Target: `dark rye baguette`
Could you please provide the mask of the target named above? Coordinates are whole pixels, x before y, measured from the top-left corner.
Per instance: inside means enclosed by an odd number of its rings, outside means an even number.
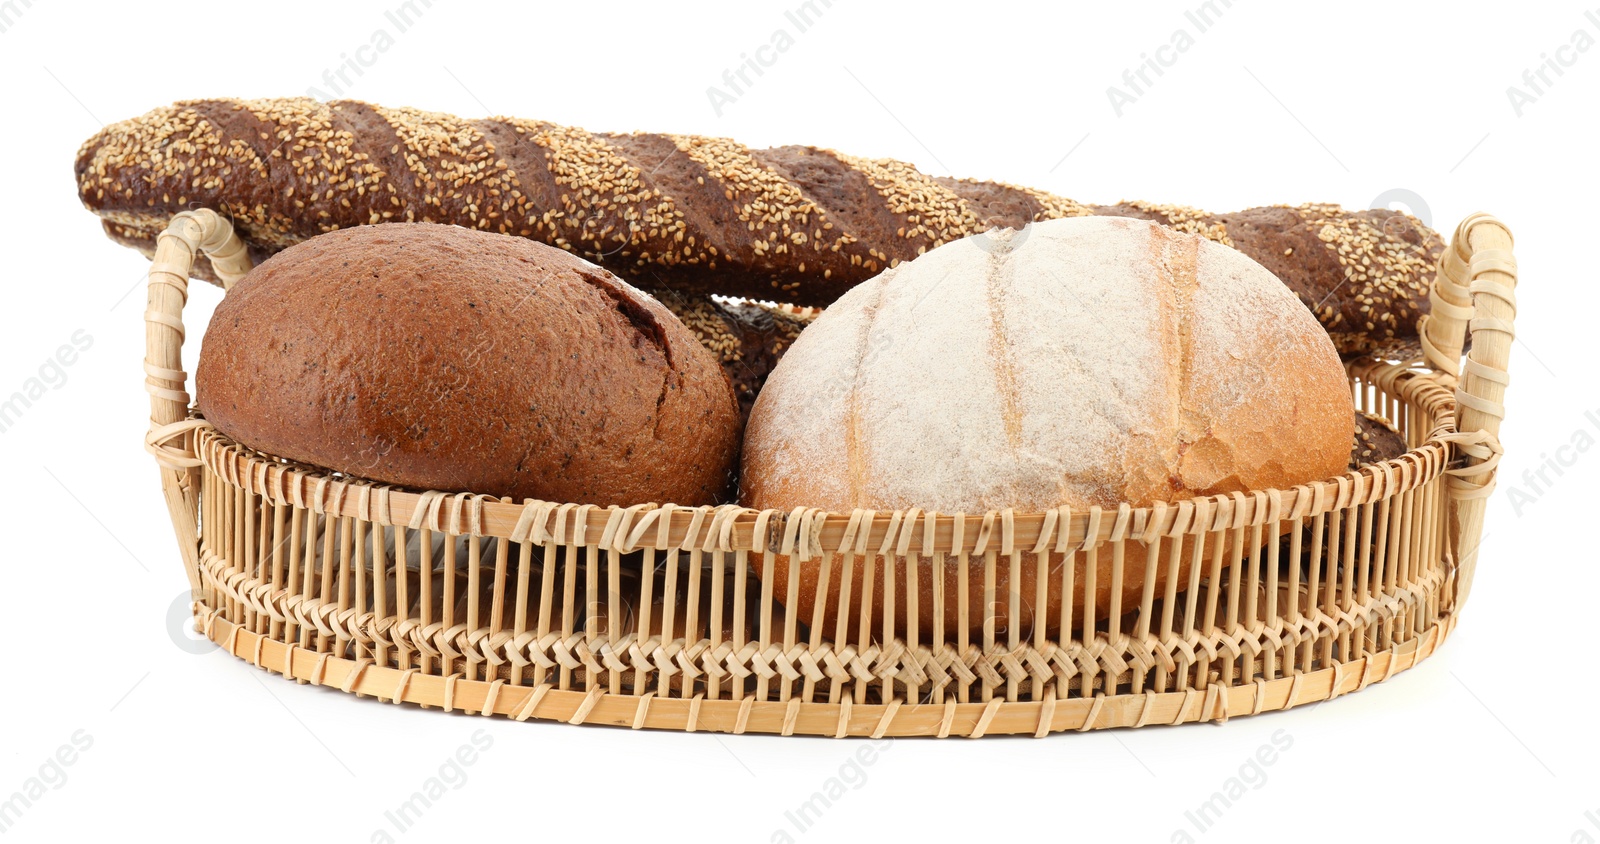
[[[1408,450],[1403,437],[1383,419],[1360,411],[1356,411],[1352,449],[1349,464],[1350,470],[1356,470],[1366,465],[1386,461],[1400,456]]]
[[[747,418],[761,389],[772,370],[803,329],[820,311],[813,309],[794,309],[751,301],[721,301],[705,295],[657,288],[647,290],[672,311],[721,362],[735,389],[742,414]]]
[[[1234,246],[1276,273],[1318,316],[1343,354],[1360,354],[1413,339],[1441,238],[1412,217],[1391,210],[1347,211],[1328,205],[1258,208],[1224,215],[1139,203],[1095,207],[1022,186],[930,176],[905,163],[800,146],[752,150],[726,139],[660,134],[607,134],[507,116],[475,120],[356,102],[289,99],[188,101],[104,128],[82,147],[76,165],[80,195],[113,237],[125,242],[151,239],[178,210],[204,205],[227,214],[260,257],[330,230],[386,221],[442,222],[529,237],[572,251],[645,286],[825,306],[858,282],[938,245],[995,227],[1068,216],[1116,214],[1146,217]]]

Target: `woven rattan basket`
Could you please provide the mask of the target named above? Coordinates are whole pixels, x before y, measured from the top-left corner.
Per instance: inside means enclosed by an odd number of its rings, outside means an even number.
[[[149,277],[146,373],[153,415],[148,437],[193,593],[196,629],[237,657],[290,678],[387,700],[511,717],[677,730],[856,736],[1025,734],[1217,720],[1325,700],[1388,678],[1431,654],[1453,628],[1471,585],[1485,504],[1494,480],[1514,310],[1515,268],[1508,229],[1486,214],[1464,220],[1439,264],[1419,362],[1360,360],[1347,366],[1356,406],[1392,421],[1410,446],[1406,455],[1323,482],[1134,508],[966,515],[658,506],[602,507],[397,489],[277,459],[232,442],[192,411],[180,357],[187,278],[197,250],[204,250],[228,285],[249,271],[249,258],[226,220],[208,211],[180,213],[160,238]],[[773,578],[775,555],[834,554],[822,571],[843,585],[838,617],[860,617],[855,630],[789,614],[800,585]],[[1060,601],[1062,617],[1030,629],[999,629],[983,607],[1045,606],[1046,582],[1063,595],[1096,595],[1096,562],[1111,556],[1111,610],[1097,618],[1094,601]],[[920,633],[912,604],[910,623],[896,630],[895,595],[918,595],[918,578],[931,578],[935,602],[971,622]],[[1039,595],[995,595],[996,573],[1038,566]],[[985,589],[946,593],[937,572],[981,573]],[[1142,575],[1142,600],[1123,606],[1121,580]],[[1065,553],[1084,565],[1049,565]]]

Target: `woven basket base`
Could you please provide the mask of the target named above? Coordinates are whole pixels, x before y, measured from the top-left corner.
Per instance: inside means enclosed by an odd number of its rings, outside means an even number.
[[[1153,507],[982,514],[980,527],[962,515],[904,512],[745,511],[732,508],[609,507],[402,490],[323,472],[237,447],[192,413],[181,352],[188,271],[201,251],[229,284],[249,272],[249,255],[225,218],[200,209],[178,215],[159,239],[150,275],[144,371],[152,409],[146,446],[161,467],[162,488],[191,587],[199,629],[232,654],[290,678],[389,700],[513,717],[673,730],[849,736],[1022,734],[1209,721],[1320,702],[1388,678],[1431,654],[1451,631],[1470,589],[1497,467],[1515,307],[1511,232],[1487,214],[1468,217],[1442,258],[1424,323],[1422,362],[1353,361],[1348,367],[1355,406],[1396,424],[1411,449],[1403,456],[1288,490],[1255,490]],[[1083,553],[1084,572],[1097,572],[1100,553],[1111,554],[1111,592],[1120,595],[1130,547],[1147,553],[1139,609],[1113,602],[1104,619],[1062,611],[1056,642],[987,620],[977,642],[959,628],[901,642],[888,623],[875,639],[868,625],[803,640],[774,581],[775,556],[835,554],[864,559],[862,590],[839,597],[867,618],[894,619],[899,586],[873,591],[877,560],[905,559],[906,595],[917,591],[916,572],[981,567],[985,607],[994,608],[1001,557],[1019,580],[1026,555],[1043,568],[1054,554]],[[1165,596],[1154,593],[1163,546],[1171,573],[1181,571],[1183,541],[1202,534],[1216,541],[1204,577],[1194,554],[1180,620],[1173,573]],[[1096,577],[1074,580],[1077,563],[1061,566],[1061,595],[1099,595]],[[950,597],[935,589],[935,606],[955,604],[973,622],[967,588]],[[637,551],[649,576],[621,582]],[[1289,558],[1271,540],[1288,528]],[[1008,618],[1021,612],[1021,595],[1012,594]],[[656,553],[667,561],[656,593]],[[881,564],[885,585],[899,568]],[[1048,602],[1042,578],[1034,605]],[[447,537],[436,559],[432,536]],[[1460,362],[1468,331],[1472,355]]]
[[[480,714],[624,727],[732,733],[773,733],[841,737],[1031,735],[1105,728],[1218,721],[1325,701],[1385,680],[1430,656],[1453,630],[1458,616],[1448,612],[1423,635],[1386,650],[1310,672],[1228,688],[1213,685],[1205,691],[1102,695],[1087,699],[1010,702],[919,704],[865,704],[788,701],[678,699],[557,689],[548,684],[532,687],[422,674],[343,658],[274,640],[226,620],[216,610],[196,603],[196,629],[232,655],[287,678],[398,703],[402,702]]]

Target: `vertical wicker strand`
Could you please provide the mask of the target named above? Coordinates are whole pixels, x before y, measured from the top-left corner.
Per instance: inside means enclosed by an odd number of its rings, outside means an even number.
[[[642,696],[648,692],[652,681],[650,655],[661,642],[671,639],[666,628],[660,627],[660,633],[656,632],[661,620],[656,617],[655,606],[655,582],[657,575],[657,549],[648,545],[642,551],[640,571],[639,620],[637,625],[636,644],[639,655],[635,663],[631,689],[632,694]],[[630,547],[635,547],[630,541]]]
[[[932,613],[929,647],[931,659],[936,663],[942,658],[947,658],[951,650],[946,622],[949,614],[947,587],[948,579],[948,554],[941,549],[932,552],[929,574],[932,596]],[[936,549],[938,511],[929,511],[926,517],[923,543],[925,548]],[[949,675],[941,673],[946,682],[935,682],[931,688],[930,703],[944,704]],[[952,524],[953,545],[959,542],[959,528]]]
[[[520,654],[524,639],[529,630],[530,621],[534,621],[530,607],[530,600],[534,542],[529,538],[524,538],[516,543],[518,547],[516,589],[512,614],[512,641],[511,652]],[[526,667],[514,660],[507,681],[512,685],[522,685],[526,677]]]
[[[339,548],[337,580],[337,610],[335,628],[334,654],[342,658],[351,658],[353,649],[351,640],[347,635],[349,617],[356,614],[352,611],[352,576],[354,539],[353,517],[341,516],[339,520]]]
[[[549,639],[555,627],[556,577],[561,568],[561,547],[548,533],[543,515],[534,532],[541,545],[540,586],[538,593],[538,608],[533,647],[543,656],[544,649],[550,644]],[[541,659],[534,664],[531,682],[535,687],[547,684],[548,660]],[[565,635],[566,629],[562,628],[561,636]]]
[[[458,546],[455,520],[452,513],[443,533],[443,557],[439,625],[441,644],[454,645],[446,640],[448,635],[457,625],[456,613],[458,604],[459,574]],[[442,676],[448,677],[457,672],[456,660],[448,647],[442,655],[439,671]]]
[[[356,532],[353,544],[354,607],[351,628],[355,634],[351,639],[355,649],[353,657],[358,660],[371,658],[373,643],[360,634],[365,619],[373,618],[376,614],[373,606],[369,567],[372,563],[367,559],[372,543],[369,531],[372,525],[366,518],[366,508],[362,507],[362,515],[355,516]],[[370,488],[362,487],[363,499]]]
[[[1295,489],[1295,508],[1289,520],[1288,534],[1290,543],[1287,564],[1289,579],[1286,591],[1289,607],[1288,616],[1286,620],[1290,633],[1284,657],[1286,672],[1293,674],[1307,669],[1296,666],[1300,655],[1292,643],[1296,641],[1304,617],[1309,606],[1303,603],[1301,595],[1302,569],[1301,565],[1302,535],[1304,528],[1304,513],[1310,492],[1306,487],[1302,486]]]
[[[339,517],[330,513],[322,513],[322,581],[317,586],[317,599],[325,606],[332,604],[337,607],[338,596],[334,595],[334,577],[338,572]],[[333,639],[318,628],[317,635],[317,654],[328,654],[330,648],[333,644]]]
[[[1098,558],[1100,541],[1097,528],[1099,524],[1101,511],[1098,506],[1091,506],[1091,531],[1085,536],[1084,549],[1084,579],[1080,641],[1086,654],[1093,653],[1089,649],[1096,645],[1096,607],[1098,591]],[[1085,659],[1080,676],[1080,691],[1083,698],[1091,698],[1095,695],[1094,686],[1099,667],[1098,660]]]
[[[569,641],[582,631],[583,625],[577,614],[579,610],[576,605],[578,592],[577,575],[580,565],[578,560],[579,548],[569,541],[562,542],[560,554],[563,578],[561,595],[562,607],[560,631],[564,649]],[[570,690],[573,686],[573,668],[563,660],[558,677],[559,689]],[[569,512],[562,512],[558,528],[562,537],[566,538]]]
[[[389,638],[395,649],[393,666],[403,671],[413,668],[413,656],[408,637],[412,607],[411,572],[411,550],[409,546],[410,537],[405,526],[391,523],[389,530],[393,540],[393,609],[390,615],[393,622]]]
[[[1008,603],[1006,651],[1015,659],[1022,647],[1021,636],[1023,623],[1021,586],[1022,554],[1020,550],[1014,548],[1009,551],[1001,550],[1008,560],[1008,584],[1007,591]],[[1006,680],[1005,701],[1020,701],[1020,678],[1008,670]]]
[[[299,507],[291,507],[289,514],[289,529],[285,553],[287,558],[287,571],[285,577],[286,614],[282,642],[293,643],[299,638],[299,630],[292,610],[300,605],[300,601],[294,599],[300,596],[302,540],[304,509]]]
[[[953,548],[957,556],[957,607],[955,631],[957,642],[955,658],[963,662],[968,659],[971,649],[970,636],[971,608],[970,585],[970,553],[963,544]],[[971,683],[961,682],[957,687],[957,703],[966,703],[970,701],[971,691]],[[956,514],[957,524],[964,527],[965,514]]]
[[[906,701],[914,705],[920,703],[921,689],[917,678],[922,674],[921,610],[922,598],[920,579],[924,549],[920,546],[913,552],[910,541],[915,534],[921,512],[919,508],[912,508],[908,511],[897,551],[899,560],[905,571],[906,621],[904,628],[906,638],[905,661],[913,666],[904,679]],[[935,605],[929,609],[936,614],[941,609]]]
[[[669,544],[667,536],[671,521],[671,513],[662,516],[663,527],[656,545],[666,547],[665,573],[663,579],[663,612],[662,625],[663,651],[660,661],[664,668],[659,674],[657,693],[663,697],[670,697],[673,672],[671,659],[676,653],[676,612],[680,602],[680,547],[675,544]],[[686,631],[693,628],[686,622]],[[687,615],[688,603],[684,601],[685,606]]]
[[[423,674],[432,674],[434,667],[432,637],[433,627],[439,614],[438,609],[440,598],[436,593],[435,582],[436,563],[442,565],[442,560],[435,560],[434,543],[435,531],[428,527],[425,520],[418,533],[418,554],[419,570],[418,623],[423,645],[418,655],[418,667]]]
[[[302,578],[300,593],[309,604],[320,605],[325,599],[325,594],[315,588],[318,582],[317,550],[320,546],[320,535],[326,532],[326,520],[312,509],[306,512],[306,534],[303,541]],[[314,612],[308,612],[308,623],[302,625],[298,641],[300,647],[309,649],[313,647],[315,633]]]
[[[1262,554],[1264,542],[1263,527],[1260,516],[1264,496],[1257,493],[1255,497],[1255,512],[1249,531],[1249,562],[1246,569],[1245,600],[1242,623],[1244,629],[1248,631],[1256,642],[1261,642],[1260,632],[1263,628],[1260,612],[1261,608],[1263,565]],[[1247,649],[1241,655],[1243,663],[1241,682],[1251,682],[1257,671],[1255,654]]]
[[[1145,547],[1145,560],[1140,601],[1134,636],[1140,647],[1141,654],[1145,653],[1150,645],[1151,631],[1155,606],[1155,591],[1162,540],[1161,535],[1169,508],[1164,501],[1156,505],[1140,538]],[[1132,678],[1131,694],[1143,694],[1149,672],[1149,667],[1137,666]]]
[[[622,593],[622,569],[621,554],[614,545],[599,552],[604,560],[606,572],[606,621],[607,639],[606,648],[611,652],[613,665],[624,656],[617,651],[624,639],[625,617],[629,610]],[[608,666],[607,678],[608,682],[607,689],[610,694],[621,694],[623,687],[623,675],[621,670]]]
[[[1227,591],[1226,616],[1222,628],[1227,636],[1233,636],[1241,630],[1241,588],[1245,579],[1244,564],[1245,526],[1237,524],[1229,532],[1229,559],[1226,571]],[[1221,683],[1225,687],[1232,686],[1236,678],[1236,671],[1242,665],[1247,680],[1250,669],[1247,651],[1236,655],[1231,655],[1223,663]],[[1240,513],[1243,507],[1236,498],[1233,512]]]
[[[495,559],[490,592],[490,609],[487,621],[487,635],[483,640],[486,647],[496,648],[497,641],[506,630],[506,600],[510,566],[510,541],[506,536],[495,537]],[[486,666],[486,680],[492,681],[496,679],[497,667],[491,664]]]
[[[1213,499],[1217,509],[1210,531],[1206,536],[1211,552],[1205,590],[1205,607],[1202,617],[1204,624],[1203,636],[1215,647],[1219,641],[1219,607],[1224,586],[1224,573],[1223,562],[1227,549],[1229,533],[1226,526],[1231,519],[1232,506],[1225,498]],[[1214,662],[1197,667],[1196,688],[1205,689],[1211,685],[1210,675],[1215,668]]]
[[[1076,573],[1083,555],[1073,543],[1074,536],[1070,507],[1062,507],[1059,519],[1060,539],[1056,545],[1062,559],[1060,615],[1058,625],[1058,635],[1061,646],[1066,652],[1063,661],[1076,663],[1077,654],[1082,652],[1082,642],[1073,642],[1074,608],[1081,600],[1076,584]],[[1071,696],[1070,675],[1058,683],[1058,696],[1064,699]],[[1087,532],[1092,535],[1098,524],[1092,520]],[[1097,519],[1098,509],[1092,511],[1091,520]]]
[[[702,577],[703,567],[701,546],[697,543],[689,547],[686,623],[686,645],[691,645],[704,636],[700,614],[702,602]],[[696,678],[686,672],[682,679],[682,697],[686,699],[694,698]],[[685,542],[692,542],[697,538],[692,535]]]
[[[387,637],[382,633],[383,629],[382,621],[391,617],[388,603],[388,562],[385,544],[386,527],[381,523],[374,523],[371,538],[371,551],[373,559],[373,584],[374,658],[377,665],[384,666],[388,665],[388,649]]]
[[[731,649],[736,666],[740,661],[737,655],[743,652],[750,635],[748,598],[750,585],[748,581],[749,558],[747,549],[739,549],[732,551],[721,551],[724,555],[733,557],[733,616],[731,628]],[[747,689],[747,678],[736,673],[730,680],[734,700],[742,700],[754,689]]]
[[[1265,572],[1267,579],[1265,594],[1264,626],[1270,631],[1270,637],[1281,637],[1283,628],[1280,612],[1280,558],[1281,494],[1275,490],[1268,494],[1269,510],[1265,533],[1269,538],[1266,550]],[[1277,679],[1279,671],[1278,662],[1280,654],[1277,646],[1265,646],[1273,638],[1264,638],[1264,659],[1263,672],[1265,679],[1269,681]]]
[[[1174,626],[1183,550],[1187,529],[1193,517],[1193,502],[1185,501],[1179,503],[1166,539],[1168,551],[1167,570],[1162,601],[1162,610],[1158,639],[1160,646],[1169,653],[1173,650]],[[1166,692],[1171,682],[1171,671],[1164,662],[1158,666],[1155,682],[1155,691],[1159,693]]]

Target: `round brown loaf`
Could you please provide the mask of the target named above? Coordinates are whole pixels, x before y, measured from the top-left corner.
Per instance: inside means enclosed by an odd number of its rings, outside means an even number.
[[[1233,249],[1149,222],[1124,218],[1073,218],[946,244],[853,289],[814,321],[775,369],[752,410],[744,451],[742,496],[748,507],[894,510],[916,507],[944,512],[1039,511],[1062,505],[1109,508],[1297,484],[1341,474],[1350,454],[1353,424],[1350,389],[1334,346],[1309,312],[1263,267]],[[1002,601],[1012,588],[1021,592],[1024,624],[1032,623],[1035,567],[1031,560],[1014,588],[1002,565],[995,586]],[[1123,607],[1143,590],[1144,546],[1126,547]],[[811,618],[820,563],[812,560],[800,570],[801,618]],[[1098,557],[1097,612],[1110,607],[1110,550]],[[1059,575],[1053,575],[1047,619],[1053,622],[1060,610]],[[982,592],[982,566],[974,563],[968,584],[975,601]],[[824,618],[833,619],[839,575],[835,566]],[[923,577],[924,629],[932,615],[930,577]],[[957,574],[948,566],[946,593],[954,594]],[[1077,556],[1080,590],[1088,561]],[[996,608],[997,624],[1006,627],[1008,612]]]
[[[663,305],[581,258],[525,239],[433,224],[391,224],[339,230],[287,249],[259,266],[229,292],[217,308],[203,341],[197,376],[197,405],[222,433],[260,451],[356,476],[411,487],[600,505],[657,502],[702,505],[724,501],[737,456],[741,420],[731,387],[719,364]]]

